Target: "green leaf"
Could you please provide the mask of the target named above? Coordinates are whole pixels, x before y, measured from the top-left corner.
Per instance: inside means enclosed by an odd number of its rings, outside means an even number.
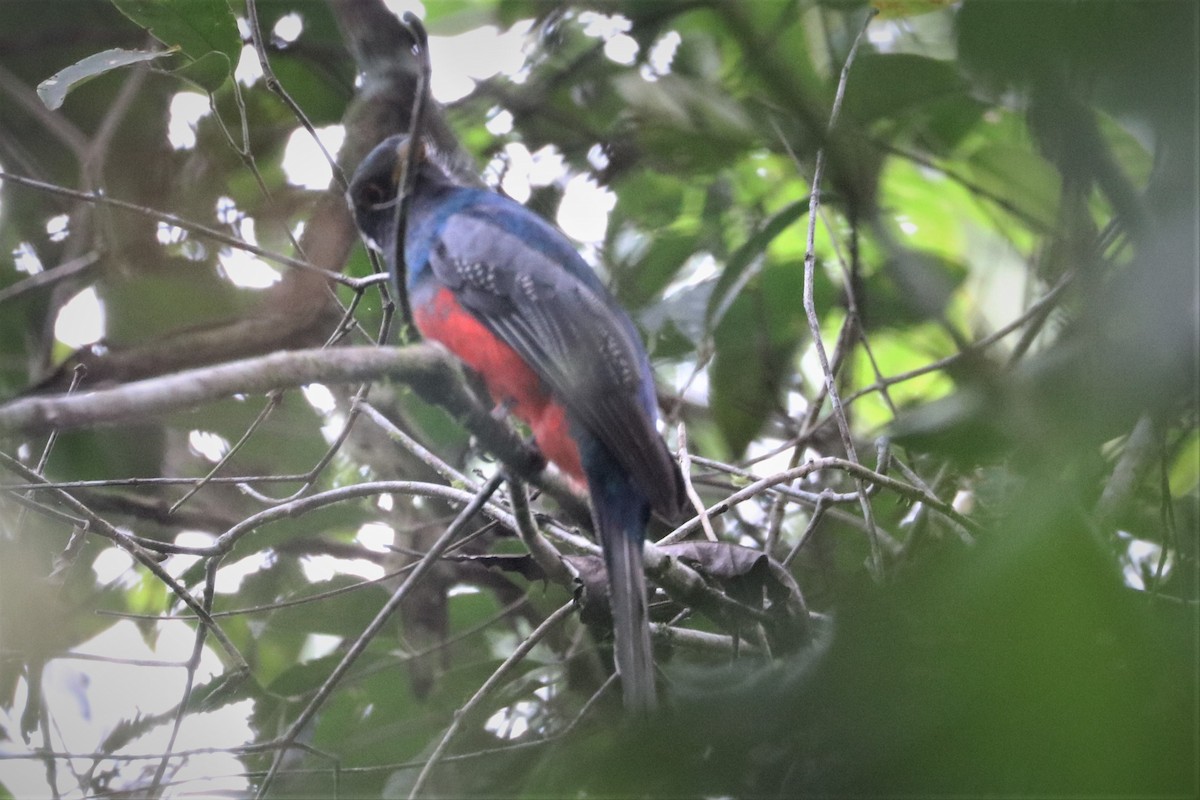
[[[925,251],[898,248],[882,270],[867,278],[863,312],[864,323],[868,330],[891,326],[902,326],[942,317],[953,293],[966,279],[968,272],[965,265]]]
[[[629,309],[641,308],[649,304],[659,296],[691,255],[697,251],[697,237],[693,234],[668,231],[654,236],[646,251],[634,264],[623,266],[617,289],[619,300]]]
[[[922,403],[902,412],[890,428],[890,436],[897,444],[914,450],[948,457],[959,463],[971,463],[992,458],[1009,447],[1011,437],[992,399],[995,392],[986,391],[972,385],[955,393],[931,402]]]
[[[810,199],[806,197],[787,206],[770,219],[731,255],[710,298],[710,303],[706,316],[710,321],[720,305],[728,302],[726,296],[731,289],[740,279],[746,268],[757,258],[763,255],[771,242],[807,212]]]
[[[345,654],[339,651],[325,656],[294,665],[275,677],[266,688],[272,693],[287,698],[304,697],[319,688],[343,659]],[[374,665],[389,664],[394,660],[390,657],[367,653],[359,658],[356,667],[362,669]]]
[[[242,44],[235,18],[226,0],[112,0],[118,10],[168,46],[177,47],[192,60],[197,61],[212,52],[223,53],[231,66],[239,60]]]
[[[982,188],[991,192],[1010,206],[1033,220],[1040,221],[1048,226],[1056,219],[1061,178],[1048,161],[1027,148],[997,144],[983,146],[970,155],[965,162],[969,176]]]
[[[854,377],[854,388],[861,388],[874,385],[877,378],[876,365],[882,375],[895,375],[925,367],[937,355],[948,355],[955,352],[954,344],[943,328],[934,322],[891,330],[869,331],[873,359],[854,359],[847,365]],[[888,392],[891,402],[900,409],[929,402],[949,394],[955,387],[953,379],[944,371],[932,371],[889,386]],[[872,393],[855,401],[854,405],[856,422],[865,430],[874,430],[889,425],[895,418],[895,412],[879,393]],[[870,296],[870,283],[864,296]]]
[[[782,405],[782,396],[794,352],[805,329],[801,299],[803,291],[803,266],[800,261],[769,264],[753,284],[737,296],[714,333],[715,356],[711,369],[713,415],[732,454],[740,454],[760,430],[768,415]]]
[[[1194,431],[1187,438],[1186,442],[1179,450],[1170,468],[1169,475],[1169,483],[1172,494],[1178,496],[1193,492],[1200,483],[1200,431]]]
[[[884,20],[905,18],[943,10],[952,5],[955,0],[871,0],[870,4],[878,13],[877,19]]]
[[[758,140],[748,112],[736,99],[713,86],[672,74],[650,83],[637,75],[627,74],[616,77],[612,83],[623,104],[640,123],[638,131],[642,147],[664,161],[679,168],[716,171],[727,166],[731,158]]]
[[[193,83],[206,92],[215,92],[222,86],[231,73],[232,67],[228,59],[224,53],[212,51],[176,70],[175,74]]]
[[[151,615],[160,613],[169,606],[171,596],[167,587],[158,577],[147,571],[142,576],[140,582],[126,594],[126,610],[133,615]],[[153,648],[159,630],[151,620],[138,619],[137,624],[144,641]]]
[[[966,82],[952,63],[906,53],[889,54],[865,54],[856,61],[848,79],[845,96],[845,112],[864,123],[883,118],[907,115],[920,106],[952,95],[965,95]]]
[[[68,93],[79,85],[115,69],[156,59],[174,52],[173,50],[162,51],[130,50],[115,48],[93,54],[61,70],[37,85],[37,94],[49,110],[56,110],[61,107]]]
[[[623,177],[615,188],[618,192],[618,201],[613,215],[636,222],[641,228],[654,229],[669,225],[677,219],[683,209],[685,191],[690,187],[677,177],[640,169]]]

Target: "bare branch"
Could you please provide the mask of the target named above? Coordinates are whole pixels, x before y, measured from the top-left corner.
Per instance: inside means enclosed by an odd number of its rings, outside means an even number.
[[[346,653],[338,665],[325,680],[312,699],[278,742],[279,747],[270,769],[258,787],[257,798],[265,797],[288,749],[331,694],[351,667],[417,583],[439,560],[442,554],[459,534],[463,528],[484,506],[504,479],[499,471],[475,496],[416,566]]]
[[[511,503],[519,535],[536,562],[550,580],[569,589],[572,585],[574,576],[561,555],[541,534],[531,512],[524,483],[516,478],[509,481]]]
[[[426,345],[402,349],[361,347],[281,352],[72,395],[36,396],[18,399],[0,407],[0,430],[34,433],[136,421],[149,416],[176,411],[237,394],[260,393],[317,382],[349,383],[389,376],[410,382],[444,383],[454,367],[437,349]]]
[[[424,765],[409,793],[410,800],[420,795],[422,789],[465,719],[478,707],[481,702],[493,692],[508,675],[551,630],[574,613],[574,602],[568,602],[551,614],[546,620],[527,636],[513,652],[488,678],[460,709],[455,713],[453,721]]]
[[[140,545],[128,534],[118,529],[96,514],[68,493],[60,490],[54,494],[84,520],[76,523],[84,525],[87,530],[113,542],[130,554],[135,560],[150,571],[199,617],[202,624],[210,628],[226,656],[225,661],[236,672],[243,673],[249,671],[249,666],[234,644],[208,613],[206,608],[156,560],[152,554]],[[42,476],[0,451],[0,465],[30,481],[38,481]]]
[[[825,388],[849,460],[858,463],[858,458],[853,439],[822,338],[821,327],[814,300],[815,242],[815,230],[820,202],[820,186],[825,163],[825,147],[818,150],[813,174],[809,208],[809,220],[806,251],[804,261],[804,282],[803,303],[813,341],[825,378]],[[882,576],[883,560],[873,514],[863,480],[856,478],[863,512],[870,535],[872,572],[878,577]],[[850,68],[867,27],[877,12],[872,8],[852,46],[842,70],[828,126],[830,133],[835,128]]]

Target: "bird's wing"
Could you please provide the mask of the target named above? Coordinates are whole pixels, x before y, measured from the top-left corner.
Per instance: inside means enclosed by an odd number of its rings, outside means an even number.
[[[678,509],[677,469],[655,428],[652,382],[632,325],[561,234],[527,209],[506,199],[481,193],[481,202],[449,216],[429,257],[434,276],[454,293],[459,302],[529,364],[578,423],[605,445],[657,509],[671,515]]]

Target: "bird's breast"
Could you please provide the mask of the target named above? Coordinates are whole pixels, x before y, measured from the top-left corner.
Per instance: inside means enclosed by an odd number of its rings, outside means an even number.
[[[565,408],[552,396],[534,369],[460,304],[452,291],[434,280],[429,279],[417,284],[410,298],[415,325],[424,337],[441,343],[468,367],[481,376],[495,402],[505,406],[518,418],[529,426],[542,453],[582,487],[586,484],[578,448],[571,436]]]

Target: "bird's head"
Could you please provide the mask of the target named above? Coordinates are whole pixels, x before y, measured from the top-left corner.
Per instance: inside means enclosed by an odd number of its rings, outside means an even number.
[[[360,163],[350,183],[347,198],[357,225],[372,246],[386,256],[391,255],[396,243],[397,193],[412,147],[407,135],[393,135],[379,143]],[[424,148],[418,141],[413,166],[418,169],[424,161]]]
[[[413,198],[420,198],[427,189],[480,185],[473,175],[465,172],[466,167],[457,163],[455,156],[442,150],[432,139],[422,137],[414,142],[407,134],[397,134],[388,137],[373,148],[356,169],[347,192],[347,199],[357,225],[372,247],[380,252],[391,262],[395,254],[398,211],[397,189],[405,177],[406,166],[414,170],[409,185]]]

